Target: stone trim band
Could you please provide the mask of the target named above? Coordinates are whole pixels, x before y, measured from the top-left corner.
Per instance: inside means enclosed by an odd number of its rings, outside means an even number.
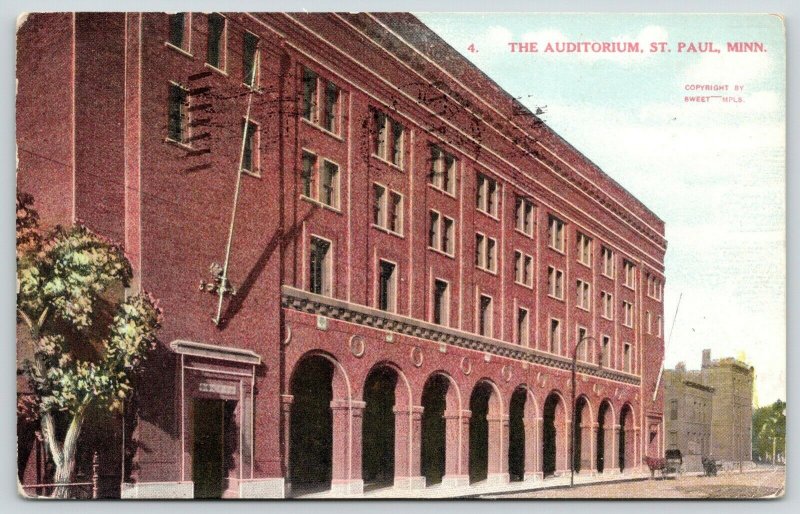
[[[348,322],[468,349],[563,370],[571,370],[571,359],[477,335],[380,310],[313,293],[284,285],[282,289],[282,307]],[[628,384],[640,385],[639,377],[616,370],[612,370],[596,365],[579,362],[576,370],[580,373]]]

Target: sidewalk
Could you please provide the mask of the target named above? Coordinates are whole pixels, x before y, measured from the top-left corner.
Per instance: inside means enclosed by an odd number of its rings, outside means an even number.
[[[570,478],[568,473],[563,476],[501,484],[480,482],[461,487],[444,487],[440,484],[422,489],[399,489],[389,486],[370,490],[369,486],[362,495],[335,495],[330,491],[315,492],[294,497],[300,499],[444,499],[490,498],[510,494],[569,488]],[[646,481],[651,479],[651,473],[645,467],[644,471],[605,475],[601,474],[593,476],[575,474],[574,485],[588,485]],[[763,472],[768,469],[757,467],[749,468],[742,471],[720,471],[719,476],[747,474]],[[705,475],[701,472],[685,472],[677,476],[698,477]],[[656,482],[662,478],[657,471],[655,477]]]
[[[565,476],[553,477],[542,479],[512,482],[503,484],[480,482],[461,487],[444,487],[440,484],[420,489],[397,489],[393,487],[387,487],[365,491],[362,495],[344,496],[335,496],[329,491],[303,495],[294,498],[301,499],[416,499],[474,498],[485,496],[569,487],[571,477],[567,473]],[[575,474],[574,481],[575,485],[584,485],[604,483],[612,483],[644,480],[650,478],[650,471],[605,475],[592,476]]]

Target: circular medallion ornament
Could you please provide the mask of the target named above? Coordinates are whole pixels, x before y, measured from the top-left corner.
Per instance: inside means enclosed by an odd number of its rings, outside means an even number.
[[[512,377],[512,369],[510,365],[507,364],[503,366],[501,370],[501,374],[505,382],[510,382],[510,381]]]
[[[421,348],[416,346],[411,349],[410,358],[412,362],[415,367],[420,367],[423,362],[423,356]]]
[[[366,345],[365,341],[363,337],[359,335],[353,335],[350,340],[350,350],[353,355],[358,358],[362,357],[365,352]]]
[[[472,364],[469,358],[467,357],[463,357],[460,362],[460,368],[465,375],[469,375],[471,373],[472,369]]]
[[[286,324],[285,331],[285,338],[283,342],[284,345],[288,345],[291,341],[292,337],[292,331],[290,326]]]

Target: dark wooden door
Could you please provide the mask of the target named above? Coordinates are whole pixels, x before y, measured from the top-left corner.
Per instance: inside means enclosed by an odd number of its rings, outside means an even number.
[[[224,423],[225,401],[212,399],[196,399],[194,405],[193,426],[194,430],[193,459],[193,467],[192,471],[196,498],[220,498],[223,492],[224,464]]]

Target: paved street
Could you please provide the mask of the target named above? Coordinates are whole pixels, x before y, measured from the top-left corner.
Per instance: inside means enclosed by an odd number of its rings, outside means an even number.
[[[574,498],[613,499],[679,498],[710,499],[734,498],[738,499],[775,497],[783,494],[785,479],[785,472],[783,467],[775,469],[766,469],[741,473],[734,472],[712,477],[681,475],[677,478],[643,480],[602,484],[580,485],[573,488],[560,488],[484,496],[484,498],[530,499],[539,498],[557,498],[561,499]]]

